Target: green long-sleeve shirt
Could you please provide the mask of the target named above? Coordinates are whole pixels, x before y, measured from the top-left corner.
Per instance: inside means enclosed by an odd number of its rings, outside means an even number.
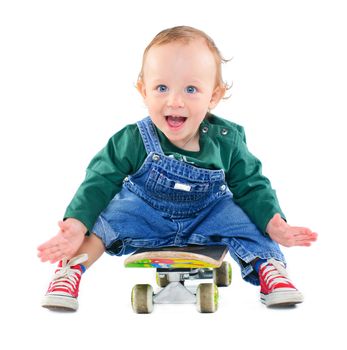
[[[173,145],[158,128],[157,131],[163,152],[180,160],[185,161],[199,167],[216,170],[221,169],[225,170],[226,181],[233,195],[233,200],[242,208],[264,234],[267,224],[277,211],[284,218],[275,193],[268,179],[261,174],[261,162],[248,151],[243,127],[212,114],[203,121],[200,127],[200,150],[196,152],[183,150]],[[86,176],[65,212],[64,218],[72,217],[82,221],[90,232],[95,222],[101,212],[121,189],[124,178],[128,175],[134,174],[142,165],[147,155],[137,124],[132,124],[126,126],[111,137],[105,147],[91,160],[86,172]]]

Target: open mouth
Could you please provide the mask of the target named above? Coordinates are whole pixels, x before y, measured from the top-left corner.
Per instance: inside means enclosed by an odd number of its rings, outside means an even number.
[[[165,116],[167,122],[170,128],[176,129],[180,127],[184,124],[187,119],[187,117],[172,115],[169,115]]]

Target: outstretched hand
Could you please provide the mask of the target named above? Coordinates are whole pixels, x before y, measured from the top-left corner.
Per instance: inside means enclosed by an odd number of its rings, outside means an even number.
[[[282,245],[286,247],[297,246],[310,246],[312,242],[317,241],[317,233],[311,231],[309,228],[292,226],[288,225],[281,217],[277,212],[269,222],[266,228],[266,231],[273,240]]]
[[[68,259],[72,258],[82,244],[87,229],[83,223],[76,219],[72,218],[69,218],[64,221],[59,221],[58,224],[60,229],[58,233],[52,238],[38,247],[38,256],[42,262],[49,261],[52,263],[54,263],[66,257]]]

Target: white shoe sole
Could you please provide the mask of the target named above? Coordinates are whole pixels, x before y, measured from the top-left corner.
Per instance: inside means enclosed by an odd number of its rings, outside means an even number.
[[[50,309],[55,310],[59,310],[76,311],[78,308],[78,302],[76,298],[66,296],[54,295],[47,295],[42,298],[41,302],[41,306]]]
[[[300,303],[302,303],[304,300],[302,293],[298,291],[281,291],[283,292],[278,291],[267,295],[262,293],[260,293],[260,297],[262,302],[263,303],[267,306],[287,306],[294,305]]]

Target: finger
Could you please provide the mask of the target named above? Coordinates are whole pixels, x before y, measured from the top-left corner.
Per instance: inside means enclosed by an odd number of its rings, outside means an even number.
[[[313,233],[310,234],[301,236],[301,238],[309,240],[313,242],[317,240],[317,235]]]
[[[61,249],[57,248],[50,248],[52,249],[45,250],[41,252],[38,253],[38,255],[40,258],[42,262],[44,262],[55,258],[58,256],[63,255],[63,251]]]
[[[308,247],[312,245],[313,241],[300,241],[302,242],[297,242],[296,246],[304,246]]]
[[[48,258],[44,256],[41,256],[40,259],[41,262],[45,262],[48,261]]]
[[[39,253],[37,255],[41,262],[43,262],[47,261],[46,256],[46,255],[41,252],[37,252]]]
[[[48,248],[43,251],[46,255],[50,255],[55,254],[59,252],[61,252],[64,250],[59,246],[55,246]]]
[[[46,257],[50,255],[50,253],[47,253],[47,250],[41,250],[43,251],[38,251],[37,255],[41,260],[46,258]]]
[[[51,245],[50,242],[52,240],[48,240],[50,241],[47,241],[37,247],[38,250],[40,251],[45,249]]]
[[[315,238],[316,241],[318,238],[318,234],[316,232],[312,232],[312,235],[310,235],[314,238]]]
[[[291,227],[290,232],[295,236],[305,235],[305,236],[317,239],[318,235],[317,233],[312,231],[308,228],[304,227]]]
[[[309,246],[317,239],[310,237],[302,237],[295,239],[295,244],[293,245],[298,246]]]
[[[286,235],[282,237],[279,243],[286,247],[291,247],[301,245],[303,245],[307,243],[311,243],[311,240],[306,237],[308,236],[303,235],[299,235],[295,236],[290,234],[286,234]]]
[[[56,246],[63,246],[67,241],[66,237],[65,237],[61,234],[57,234],[52,238],[38,247],[39,250],[46,249]]]
[[[60,220],[58,223],[59,228],[63,231],[65,231],[67,229],[67,225],[66,225],[65,221]]]
[[[301,227],[291,226],[289,230],[290,230],[290,233],[294,235],[294,236],[302,234],[311,234],[312,232],[311,230],[305,227]]]
[[[59,244],[53,241],[54,242],[47,242],[43,244],[38,247],[37,246],[38,251],[45,251],[54,247],[58,247],[59,245]]]
[[[40,250],[46,249],[57,245],[62,244],[60,243],[66,239],[62,236],[58,234],[49,240],[40,245],[37,249]]]
[[[298,240],[305,239],[316,239],[317,237],[317,236],[311,233],[303,232],[301,233],[297,233],[292,235],[294,239]]]
[[[52,262],[52,264],[57,262],[61,260],[65,257],[65,254],[63,252],[59,251],[60,252],[53,253],[48,260],[49,260],[51,264]]]
[[[42,262],[46,262],[51,260],[52,258],[52,256],[48,254],[44,254],[40,256],[41,263]]]
[[[307,242],[306,243],[302,243],[295,245],[298,246],[307,247],[311,246],[311,243]]]
[[[273,217],[273,222],[275,226],[280,226],[282,222],[282,218],[280,214],[278,213],[276,213]]]

